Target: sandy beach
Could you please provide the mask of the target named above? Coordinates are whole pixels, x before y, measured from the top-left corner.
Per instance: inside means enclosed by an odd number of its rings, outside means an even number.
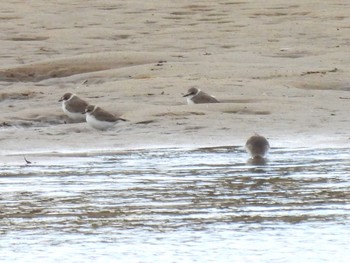
[[[152,3],[137,1],[63,1],[48,3],[42,0],[28,2],[14,1],[1,4],[0,21],[1,34],[0,99],[0,154],[4,158],[10,154],[47,153],[81,153],[157,147],[201,147],[225,145],[243,146],[249,136],[258,133],[268,138],[272,147],[349,147],[348,114],[350,99],[349,65],[350,19],[348,14],[350,2],[340,0],[330,1],[264,1],[166,1]],[[71,123],[65,116],[58,101],[65,92],[72,92],[84,99],[128,120],[107,131],[94,130],[85,123]],[[216,97],[222,103],[216,104],[187,105],[183,96],[190,87],[196,87]]]

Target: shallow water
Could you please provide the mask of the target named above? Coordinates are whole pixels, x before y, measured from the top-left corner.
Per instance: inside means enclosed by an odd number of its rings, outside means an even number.
[[[349,262],[350,208],[349,149],[271,149],[269,163],[264,166],[247,165],[247,157],[243,149],[232,147],[218,147],[197,149],[162,149],[119,152],[76,157],[59,155],[26,157],[33,162],[27,166],[19,155],[19,162],[0,164],[0,235],[0,262],[7,262],[187,262]]]

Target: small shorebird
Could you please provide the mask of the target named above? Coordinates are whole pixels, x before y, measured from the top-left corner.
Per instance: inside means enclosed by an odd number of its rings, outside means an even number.
[[[119,121],[127,121],[124,119],[116,116],[108,112],[97,106],[93,105],[88,105],[85,110],[86,118],[86,122],[93,128],[100,130],[105,130],[111,127],[117,123]]]
[[[245,147],[247,151],[251,156],[254,159],[263,159],[270,147],[269,143],[266,138],[257,134],[255,134],[248,139],[245,145]]]
[[[187,97],[187,103],[190,104],[194,104],[211,103],[219,103],[219,101],[214,97],[206,93],[201,91],[200,89],[193,87],[189,89],[187,94],[186,94],[182,97]]]
[[[87,102],[81,99],[76,95],[72,93],[66,93],[60,98],[59,102],[62,102],[62,108],[64,113],[71,119],[77,121],[84,121],[86,116],[82,115],[85,111],[86,107],[89,106]]]

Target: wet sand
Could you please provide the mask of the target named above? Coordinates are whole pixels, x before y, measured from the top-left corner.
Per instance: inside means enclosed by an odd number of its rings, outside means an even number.
[[[348,46],[350,39],[348,4],[343,1],[334,1],[326,3],[299,1],[292,4],[282,1],[266,1],[262,4],[245,1],[191,1],[163,1],[157,4],[134,1],[96,1],[87,3],[80,0],[55,3],[41,1],[1,3],[0,19],[2,56],[0,71],[0,155],[21,154],[35,152],[87,152],[175,146],[180,147],[197,147],[226,145],[243,146],[247,138],[256,132],[268,138],[272,147],[348,147],[350,139],[347,127],[350,95]],[[73,92],[85,99],[129,120],[105,132],[93,130],[84,123],[71,123],[65,117],[57,100],[66,92]],[[182,96],[191,87],[197,87],[219,99],[222,104],[188,105]]]

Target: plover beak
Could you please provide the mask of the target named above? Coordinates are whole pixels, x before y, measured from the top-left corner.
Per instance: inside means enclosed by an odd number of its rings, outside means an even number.
[[[192,95],[193,94],[189,93],[184,95],[182,96],[185,97]]]
[[[64,101],[63,100],[63,98],[61,98],[57,101],[60,102]]]

